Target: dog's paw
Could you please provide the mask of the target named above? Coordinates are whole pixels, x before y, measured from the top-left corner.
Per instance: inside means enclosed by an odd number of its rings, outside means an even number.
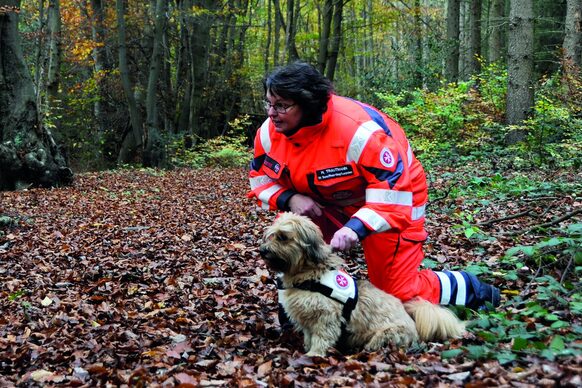
[[[325,357],[325,352],[314,351],[310,351],[306,353],[307,358],[308,357]]]

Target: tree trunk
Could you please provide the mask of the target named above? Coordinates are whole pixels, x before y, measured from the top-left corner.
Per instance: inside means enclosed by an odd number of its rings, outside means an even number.
[[[504,26],[505,0],[491,0],[489,15],[489,26],[488,49],[488,59],[489,63],[498,62],[502,57],[503,38]]]
[[[582,63],[582,0],[567,0],[567,9],[565,27],[565,36],[563,44],[564,54],[566,60],[580,68]]]
[[[333,0],[325,0],[324,3],[322,12],[319,42],[318,63],[318,69],[321,74],[325,74],[325,70],[328,59],[329,38],[330,38],[332,20]]]
[[[268,5],[267,14],[267,30],[266,43],[264,55],[264,72],[267,73],[269,69],[269,57],[270,47],[272,39],[272,30],[273,26],[272,19],[272,0],[267,0]]]
[[[423,86],[423,74],[422,76],[423,62],[422,29],[421,6],[420,0],[415,0],[414,7],[414,65],[413,78],[414,76],[413,85],[419,88]]]
[[[342,25],[344,0],[334,0],[333,23],[333,28],[330,48],[328,62],[326,68],[326,77],[333,82],[338,58],[341,44],[342,32],[341,23]]]
[[[470,11],[469,34],[469,50],[468,67],[467,72],[469,76],[477,73],[480,71],[480,63],[479,59],[481,55],[481,28],[482,6],[482,0],[471,0]]]
[[[166,6],[167,4],[165,0],[157,0],[155,10],[155,23],[152,53],[150,62],[148,80],[146,99],[146,122],[145,145],[143,160],[144,166],[155,167],[162,166],[165,160],[165,145],[162,139],[159,128],[159,116],[157,96],[157,86],[161,70],[163,53],[162,48],[162,44],[165,22]]]
[[[507,106],[507,123],[516,125],[521,123],[531,112],[533,105],[533,37],[533,7],[532,0],[511,0],[509,27],[508,52],[508,73]],[[523,139],[526,135],[521,132],[516,132],[507,139],[508,144],[513,144]]]
[[[59,0],[49,0],[48,10],[47,14],[49,38],[49,46],[47,84],[47,90],[49,97],[49,102],[52,103],[57,98],[59,86],[61,54],[61,27],[60,4]]]
[[[0,0],[0,60],[0,190],[9,190],[22,188],[31,185],[48,187],[72,182],[73,175],[67,164],[62,152],[55,142],[50,131],[39,122],[32,79],[23,57],[18,31],[18,14],[21,0]]]
[[[97,97],[95,100],[93,108],[97,126],[97,134],[103,134],[105,129],[105,113],[103,107],[105,99],[103,88],[103,72],[107,67],[106,63],[105,46],[104,8],[103,0],[91,0],[92,16],[91,24],[92,38],[97,44],[92,52],[97,90]]]
[[[298,53],[295,40],[297,31],[296,5],[298,9],[300,0],[287,0],[287,7],[286,38],[285,43],[286,41],[285,49],[288,63],[299,59]]]
[[[273,50],[273,66],[279,66],[280,56],[280,37],[281,29],[286,30],[285,23],[282,14],[280,6],[280,0],[273,0],[274,9],[275,13],[274,41]]]
[[[118,156],[118,163],[128,163],[134,161],[137,154],[143,144],[143,124],[140,113],[138,109],[130,79],[127,57],[126,35],[125,28],[125,21],[123,0],[116,0],[116,6],[118,27],[119,57],[119,67],[121,80],[127,101],[131,125],[131,129],[124,137]]]
[[[459,47],[460,43],[459,39],[460,31],[460,0],[448,0],[447,7],[447,45],[448,49],[446,54],[445,77],[448,82],[457,82],[459,75]]]

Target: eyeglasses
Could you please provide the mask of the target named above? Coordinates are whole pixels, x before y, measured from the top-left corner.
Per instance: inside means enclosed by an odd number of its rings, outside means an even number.
[[[296,105],[297,104],[289,104],[291,105],[279,103],[272,104],[268,101],[264,101],[264,107],[267,112],[268,112],[271,107],[279,114],[283,114],[287,113],[290,108]]]

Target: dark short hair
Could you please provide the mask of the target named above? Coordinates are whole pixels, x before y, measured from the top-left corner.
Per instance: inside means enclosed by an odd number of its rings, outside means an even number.
[[[327,109],[327,103],[333,92],[333,84],[314,67],[306,62],[301,61],[297,61],[276,69],[266,76],[263,82],[265,95],[268,91],[283,98],[292,100],[299,105],[306,116],[313,118],[321,116]]]

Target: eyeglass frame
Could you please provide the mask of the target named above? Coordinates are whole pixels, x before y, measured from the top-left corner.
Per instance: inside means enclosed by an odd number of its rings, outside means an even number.
[[[271,107],[279,114],[286,114],[290,108],[297,105],[296,103],[288,105],[277,102],[278,103],[272,104],[267,100],[263,100],[263,105],[266,111],[268,112]],[[280,110],[283,109],[282,111]]]

